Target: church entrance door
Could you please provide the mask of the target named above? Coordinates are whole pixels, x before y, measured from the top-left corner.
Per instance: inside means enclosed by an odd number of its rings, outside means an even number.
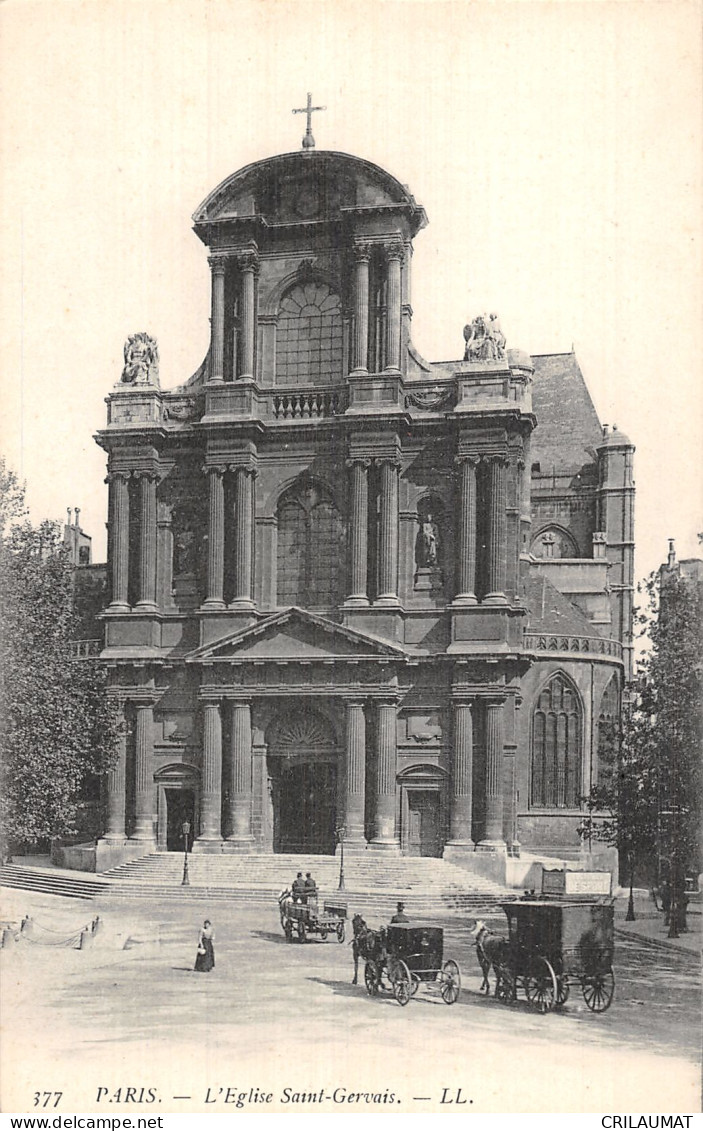
[[[440,792],[433,790],[420,790],[410,789],[408,793],[408,827],[407,850],[409,855],[437,857],[441,855],[440,804]]]
[[[291,706],[290,710],[279,712],[267,732],[268,758],[273,814],[273,851],[279,853],[335,854],[335,834],[338,750],[335,733],[329,720],[311,706]]]
[[[171,788],[167,787],[164,791],[166,806],[166,847],[168,851],[184,851],[183,823],[187,821],[190,825],[189,846],[191,846],[195,830],[195,791],[190,788]]]
[[[274,800],[274,852],[286,853],[335,854],[335,826],[336,766],[332,763],[316,761],[290,761],[281,759],[279,763]]]

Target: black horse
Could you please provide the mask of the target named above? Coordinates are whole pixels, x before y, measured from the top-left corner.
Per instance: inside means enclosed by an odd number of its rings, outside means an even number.
[[[385,958],[385,939],[383,930],[377,931],[369,929],[365,921],[361,915],[357,914],[352,918],[353,936],[351,941],[354,964],[354,975],[352,984],[356,985],[358,981],[358,966],[360,956],[365,962],[374,961],[381,969]]]
[[[483,976],[480,992],[490,993],[489,973],[492,967],[496,977],[495,995],[498,996],[510,962],[510,943],[505,937],[493,935],[484,921],[478,919],[471,933],[475,940],[476,952]]]

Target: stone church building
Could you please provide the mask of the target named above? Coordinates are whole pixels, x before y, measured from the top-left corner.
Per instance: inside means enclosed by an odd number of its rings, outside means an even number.
[[[361,158],[309,147],[243,167],[214,189],[193,216],[211,268],[211,338],[200,369],[178,389],[159,388],[157,344],[144,333],[127,340],[123,376],[109,396],[107,423],[96,438],[107,454],[109,490],[109,603],[102,614],[102,656],[125,724],[117,763],[106,784],[106,827],[99,848],[100,867],[157,849],[181,849],[183,821],[191,825],[195,853],[332,853],[341,834],[347,850],[444,857],[470,866],[482,854],[578,854],[581,799],[596,777],[604,722],[617,717],[632,658],[633,446],[621,432],[601,427],[573,353],[536,357],[506,346],[496,315],[476,317],[465,329],[464,360],[427,362],[412,345],[411,271],[413,242],[428,222],[424,209],[395,177]]]

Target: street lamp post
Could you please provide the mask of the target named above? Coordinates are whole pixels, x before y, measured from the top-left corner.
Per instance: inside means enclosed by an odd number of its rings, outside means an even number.
[[[344,860],[344,840],[346,833],[346,828],[340,825],[336,829],[336,837],[340,847],[340,867],[338,889],[341,891],[345,889]]]
[[[182,886],[189,886],[188,855],[189,840],[188,840],[191,829],[190,823],[188,821],[184,821],[182,825],[182,832],[184,843],[184,865],[182,881]]]

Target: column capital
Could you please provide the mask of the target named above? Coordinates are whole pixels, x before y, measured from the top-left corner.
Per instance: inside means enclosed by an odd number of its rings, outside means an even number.
[[[355,696],[343,697],[343,701],[345,708],[355,707],[362,708],[366,706],[366,699],[361,696],[357,695]]]
[[[472,468],[477,468],[480,462],[480,457],[478,454],[460,453],[454,457],[454,462],[455,466],[460,467],[464,465],[467,465]]]
[[[225,256],[221,255],[212,255],[208,257],[208,261],[212,275],[224,275],[227,264],[227,260]]]
[[[372,460],[370,458],[362,456],[350,456],[345,460],[345,465],[349,470],[356,466],[360,466],[363,470],[368,470],[372,464]]]
[[[198,696],[198,705],[202,707],[221,707],[223,696],[206,692],[201,692]]]
[[[251,249],[237,254],[235,258],[237,266],[242,273],[250,272],[253,273],[258,273],[260,265],[259,255],[256,250]]]
[[[201,468],[201,472],[206,476],[212,473],[216,474],[220,476],[224,476],[227,470],[227,464],[204,464]]]
[[[374,457],[374,464],[379,468],[385,465],[387,465],[399,471],[402,466],[402,460],[399,453],[392,454]]]
[[[388,261],[395,260],[402,261],[405,254],[405,245],[400,237],[396,237],[383,244],[384,255]]]
[[[491,465],[492,464],[501,467],[505,467],[509,466],[509,457],[504,453],[487,453],[481,455],[481,462]]]
[[[258,469],[253,462],[249,461],[250,462],[232,462],[227,465],[228,470],[233,473],[241,472],[248,476],[255,478],[258,474]]]
[[[132,473],[133,478],[136,480],[140,480],[144,479],[154,481],[159,481],[161,478],[161,474],[158,469],[150,468],[142,468],[140,469],[135,469]]]
[[[371,255],[371,246],[370,242],[361,241],[353,243],[353,250],[354,256],[357,262],[369,262]]]
[[[109,485],[115,482],[122,481],[127,482],[132,476],[132,471],[127,469],[117,469],[109,472],[106,476],[104,482]]]
[[[467,707],[471,710],[475,709],[477,698],[476,694],[460,691],[451,691],[451,698],[452,706],[456,706]]]

